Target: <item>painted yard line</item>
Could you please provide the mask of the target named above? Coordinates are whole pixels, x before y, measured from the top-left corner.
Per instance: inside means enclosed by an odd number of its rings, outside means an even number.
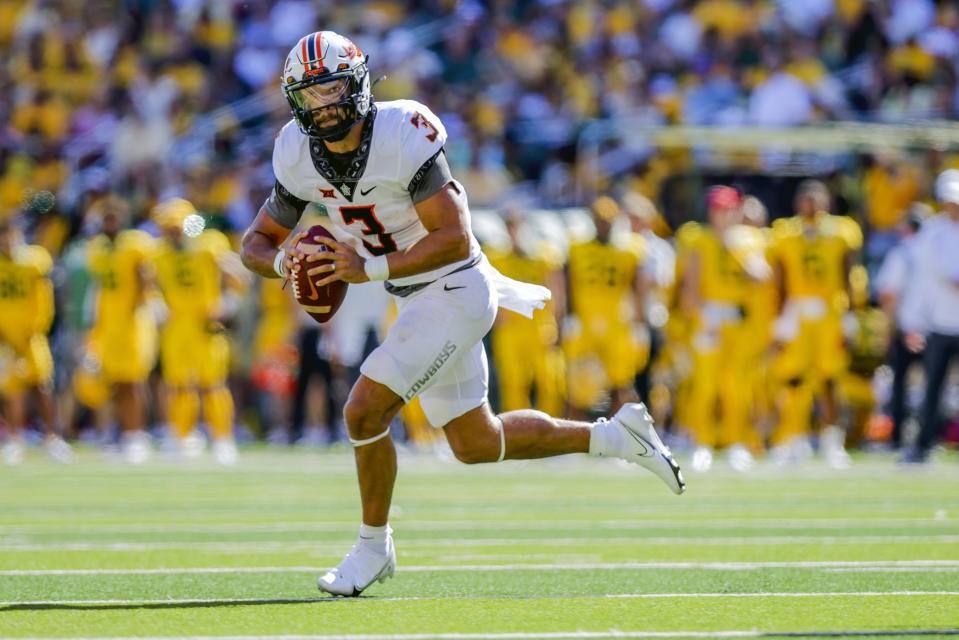
[[[663,562],[609,563],[542,564],[464,565],[423,565],[399,566],[400,571],[411,572],[432,572],[475,571],[479,572],[529,570],[647,570],[670,569],[753,570],[770,568],[869,569],[877,567],[944,568],[959,568],[959,560],[911,560],[907,561],[827,561],[733,562]],[[262,567],[207,567],[185,568],[111,569],[70,569],[0,570],[0,576],[89,575],[196,574],[237,573],[295,573],[325,571],[326,567],[286,566],[266,566]]]
[[[850,568],[827,568],[822,570],[829,573],[866,572],[880,572],[901,573],[911,572],[934,573],[948,573],[959,572],[959,567],[931,567],[927,568],[917,567],[871,567],[862,569]]]
[[[640,529],[695,527],[709,529],[761,528],[766,529],[812,528],[819,529],[843,529],[852,526],[874,526],[881,525],[919,527],[945,524],[948,518],[863,518],[760,519],[740,518],[716,520],[676,519],[536,520],[535,525],[568,528],[621,528],[626,527]],[[66,529],[73,533],[80,531],[142,533],[178,532],[182,533],[209,532],[227,533],[249,531],[270,532],[281,531],[353,531],[356,527],[355,520],[344,521],[251,523],[241,522],[166,524],[119,523],[91,524],[87,523],[67,524],[57,523],[48,525],[28,524],[12,524],[0,525],[0,533],[48,533]],[[506,520],[485,520],[418,520],[410,522],[409,527],[416,530],[458,531],[464,529],[480,530],[531,529],[530,519]]]
[[[898,543],[959,543],[959,535],[893,535],[889,536],[767,536],[718,538],[714,537],[619,537],[545,538],[433,539],[403,540],[402,547],[412,549],[421,548],[538,545],[570,546],[599,543],[612,544],[676,545],[680,544],[716,547],[731,546],[816,544],[848,544],[867,545]],[[147,542],[111,542],[23,543],[0,544],[0,551],[137,551],[176,549],[213,549],[225,552],[253,552],[278,549],[282,550],[315,549],[331,542],[283,540],[264,540],[244,542],[219,541]]]
[[[479,600],[535,600],[558,599],[674,599],[719,598],[795,598],[844,597],[937,596],[959,596],[959,591],[926,591],[905,590],[901,591],[843,592],[749,592],[727,593],[704,592],[700,593],[583,594],[510,595],[452,596],[408,596],[377,598],[372,597],[355,600],[341,597],[287,598],[268,599],[260,598],[190,599],[98,600],[49,600],[27,601],[0,601],[0,607],[51,607],[67,605],[82,606],[114,605],[121,606],[150,605],[223,604],[278,604],[324,602],[351,602],[444,601]]]
[[[443,633],[373,634],[309,635],[270,635],[275,640],[490,640],[590,640],[600,638],[764,638],[799,637],[882,637],[914,635],[959,635],[959,629],[876,630],[866,631],[764,631],[750,630],[695,631],[623,631],[611,629],[603,631],[485,633]],[[76,638],[73,640],[256,640],[265,637],[252,635],[225,635],[221,636],[148,636],[97,638]],[[25,640],[61,640],[58,638],[26,638]]]

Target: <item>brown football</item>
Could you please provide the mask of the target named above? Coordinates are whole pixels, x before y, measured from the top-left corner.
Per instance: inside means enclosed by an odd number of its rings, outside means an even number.
[[[310,262],[298,271],[292,282],[294,295],[301,306],[316,320],[320,323],[328,321],[336,312],[344,300],[348,286],[345,281],[336,281],[324,286],[316,286],[316,282],[326,277],[328,273],[318,274],[311,277],[306,274],[309,268],[328,263],[328,260],[319,260],[314,262]],[[320,236],[334,239],[331,233],[321,225],[315,225],[308,229],[307,236],[298,241],[296,246],[305,254],[309,255],[326,250],[325,246],[317,242],[313,237]]]

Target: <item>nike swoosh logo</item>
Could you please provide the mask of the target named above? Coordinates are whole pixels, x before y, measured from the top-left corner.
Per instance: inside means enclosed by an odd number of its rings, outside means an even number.
[[[632,431],[629,427],[625,427],[625,431],[639,443],[643,446],[644,452],[640,455],[645,457],[651,455],[651,450],[648,442],[637,434]]]
[[[448,285],[444,285],[444,291],[452,291],[458,289],[462,289],[466,287],[464,286],[457,286],[451,287]]]
[[[319,299],[319,295],[312,277],[307,276],[307,281],[309,284],[310,290],[310,294],[304,297],[309,300],[314,300],[314,301]]]
[[[364,196],[371,192],[372,190],[376,188],[376,184],[365,191],[361,189],[360,192],[362,196]]]

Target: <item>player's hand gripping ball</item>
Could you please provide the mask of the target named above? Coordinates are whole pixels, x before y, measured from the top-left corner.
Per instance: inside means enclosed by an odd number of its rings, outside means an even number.
[[[308,314],[320,323],[328,321],[336,312],[344,300],[348,286],[347,282],[338,279],[323,285],[317,284],[328,274],[319,274],[309,275],[307,271],[316,266],[330,263],[330,260],[316,259],[303,264],[299,264],[290,278],[295,298]],[[307,257],[318,253],[330,252],[327,247],[314,238],[318,237],[333,238],[329,231],[320,225],[314,225],[305,233],[300,235],[294,246]]]

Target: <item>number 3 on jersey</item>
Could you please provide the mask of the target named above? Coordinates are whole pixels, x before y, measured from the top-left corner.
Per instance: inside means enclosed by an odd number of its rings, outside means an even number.
[[[438,132],[435,126],[426,119],[421,113],[417,112],[411,117],[410,122],[417,130],[421,125],[429,131],[425,137],[431,142],[433,142],[437,139]]]
[[[375,215],[373,205],[367,206],[341,206],[340,211],[345,224],[350,225],[357,221],[365,222],[365,228],[361,230],[364,235],[370,236],[375,235],[379,241],[379,245],[374,245],[363,239],[364,246],[374,257],[397,251],[397,247],[390,234],[386,233],[384,228]]]

